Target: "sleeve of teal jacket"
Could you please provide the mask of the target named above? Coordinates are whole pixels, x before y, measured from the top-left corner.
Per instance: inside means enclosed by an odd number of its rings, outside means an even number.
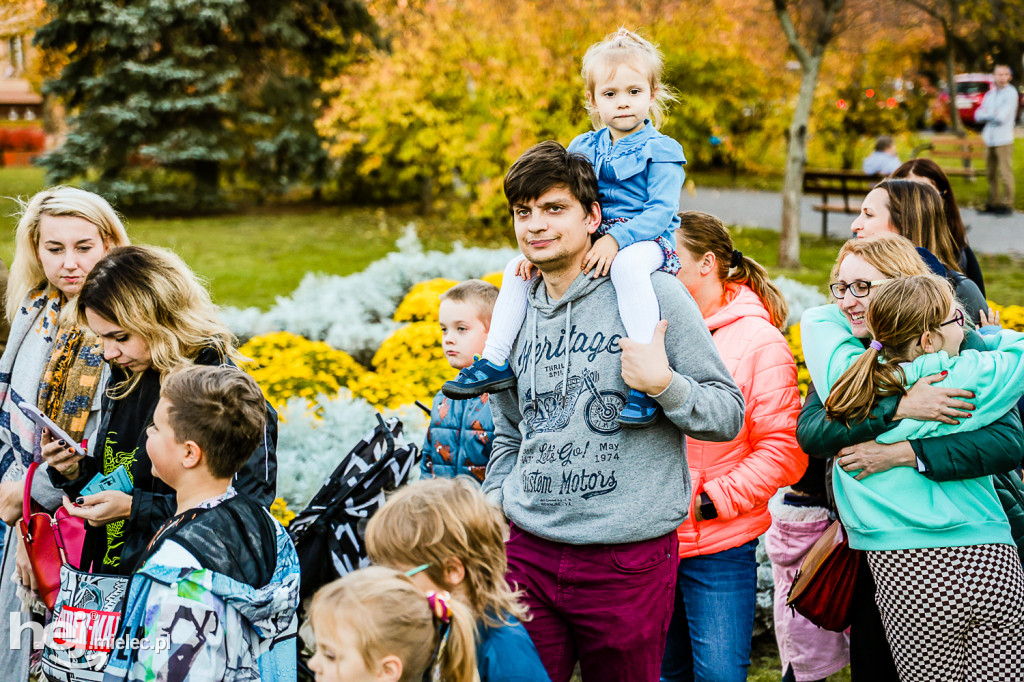
[[[809,456],[821,459],[826,459],[835,455],[838,450],[854,444],[873,440],[890,428],[899,402],[899,396],[890,396],[882,399],[872,410],[869,418],[848,427],[827,417],[824,406],[812,382],[798,418],[796,436],[801,449]]]
[[[925,465],[924,475],[936,481],[960,480],[1009,472],[1019,467],[1024,456],[1024,433],[1020,416],[1016,408],[1011,408],[1006,414],[988,426],[977,431],[909,441],[917,456]]]

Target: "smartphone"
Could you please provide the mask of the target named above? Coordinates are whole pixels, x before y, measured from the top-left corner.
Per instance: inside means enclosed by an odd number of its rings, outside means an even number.
[[[24,402],[18,403],[19,409],[41,428],[49,430],[55,439],[62,440],[71,447],[80,455],[86,455],[85,451],[78,442],[73,439],[51,419],[35,406]]]

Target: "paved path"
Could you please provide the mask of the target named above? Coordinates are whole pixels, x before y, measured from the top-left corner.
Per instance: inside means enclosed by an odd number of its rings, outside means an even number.
[[[781,221],[782,195],[774,192],[707,188],[698,188],[695,197],[684,191],[681,201],[681,209],[703,211],[717,216],[727,224],[754,226],[779,230]],[[979,213],[972,209],[962,209],[962,216],[968,229],[968,239],[975,252],[990,254],[1015,254],[1024,256],[1024,213],[1019,212],[1008,218]],[[821,235],[821,215],[810,208],[819,198],[804,196],[802,210],[801,231],[808,234]],[[849,228],[854,216],[842,214],[831,214],[828,221],[830,236],[841,238],[852,236]]]

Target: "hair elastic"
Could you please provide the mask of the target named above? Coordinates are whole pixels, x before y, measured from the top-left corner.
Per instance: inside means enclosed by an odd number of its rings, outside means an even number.
[[[869,345],[870,348],[876,351],[880,352],[883,348],[883,344],[876,340],[872,340]]]
[[[742,264],[743,260],[743,254],[741,251],[733,249],[730,263],[730,267],[734,268],[738,267]]]
[[[443,624],[447,624],[451,621],[452,612],[449,603],[450,596],[446,593],[442,592],[431,591],[426,593],[426,597],[432,613],[435,619]]]

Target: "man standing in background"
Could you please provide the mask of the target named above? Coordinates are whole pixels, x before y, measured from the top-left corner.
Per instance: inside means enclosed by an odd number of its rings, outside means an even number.
[[[975,121],[985,123],[982,133],[982,137],[987,149],[986,166],[989,189],[988,202],[984,210],[999,215],[1013,215],[1014,179],[1012,165],[1014,130],[1018,108],[1018,91],[1010,85],[1011,71],[1007,65],[999,64],[994,69],[995,88],[987,92],[975,114]]]

